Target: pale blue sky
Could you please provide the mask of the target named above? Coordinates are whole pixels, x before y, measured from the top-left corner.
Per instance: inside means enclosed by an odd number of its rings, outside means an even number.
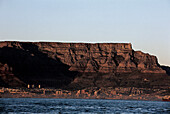
[[[130,42],[135,50],[141,50],[144,52],[152,54],[157,56],[160,64],[169,65],[170,67],[170,0],[0,0],[0,40],[3,41],[15,41],[51,41],[60,42],[58,41],[67,42]]]

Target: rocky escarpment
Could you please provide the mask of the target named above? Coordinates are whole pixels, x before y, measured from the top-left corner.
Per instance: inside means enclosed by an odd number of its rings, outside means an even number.
[[[45,42],[0,42],[0,80],[1,86],[25,86],[28,84],[40,84],[45,87],[56,87],[79,88],[92,87],[90,86],[99,87],[103,86],[108,87],[127,86],[146,87],[169,87],[169,78],[165,69],[159,65],[156,57],[139,51],[133,51],[131,43],[97,43],[93,44],[89,43],[67,43]]]

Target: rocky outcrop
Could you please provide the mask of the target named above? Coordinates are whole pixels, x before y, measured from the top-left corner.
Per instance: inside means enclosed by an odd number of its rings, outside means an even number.
[[[46,42],[0,42],[0,75],[1,79],[5,84],[13,86],[24,86],[28,84],[28,83],[41,84],[45,86],[58,87],[72,87],[74,88],[92,86],[113,86],[138,86],[155,87],[154,82],[155,82],[157,86],[161,86],[157,82],[153,81],[155,77],[159,76],[157,79],[164,77],[164,79],[168,78],[167,79],[164,84],[168,87],[169,79],[164,68],[163,70],[158,63],[157,59],[155,56],[144,53],[140,51],[133,51],[131,43],[94,43],[96,44],[88,43],[68,43]],[[6,78],[10,76],[10,80]],[[147,79],[150,82],[146,82]]]
[[[165,70],[168,75],[170,75],[170,67],[166,66],[159,66],[164,70]]]

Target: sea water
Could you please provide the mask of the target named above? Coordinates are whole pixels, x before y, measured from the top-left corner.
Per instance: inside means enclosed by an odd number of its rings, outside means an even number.
[[[24,113],[22,114],[29,113],[50,113],[69,114],[67,113],[76,114],[78,113],[83,114],[107,114],[114,113],[112,114],[141,113],[151,113],[170,114],[170,102],[154,101],[147,101],[127,100],[109,100],[89,99],[50,99],[30,98],[0,98],[0,113],[7,113],[11,114],[16,113]]]

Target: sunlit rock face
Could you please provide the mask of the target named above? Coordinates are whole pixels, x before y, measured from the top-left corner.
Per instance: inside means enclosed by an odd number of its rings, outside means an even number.
[[[140,51],[133,51],[131,43],[79,43],[69,43],[47,42],[0,42],[0,75],[1,77],[0,82],[5,83],[2,85],[13,86],[25,86],[29,83],[36,84],[41,84],[45,86],[54,87],[78,87],[95,86],[99,87],[106,86],[130,86],[132,85],[131,81],[136,81],[133,85],[140,86],[146,86],[142,84],[141,77],[146,78],[154,77],[159,75],[159,79],[162,76],[169,78],[166,73],[165,69],[163,70],[158,63],[156,57],[152,55],[147,54]],[[10,77],[11,81],[6,78]],[[151,87],[151,84],[147,85]]]

